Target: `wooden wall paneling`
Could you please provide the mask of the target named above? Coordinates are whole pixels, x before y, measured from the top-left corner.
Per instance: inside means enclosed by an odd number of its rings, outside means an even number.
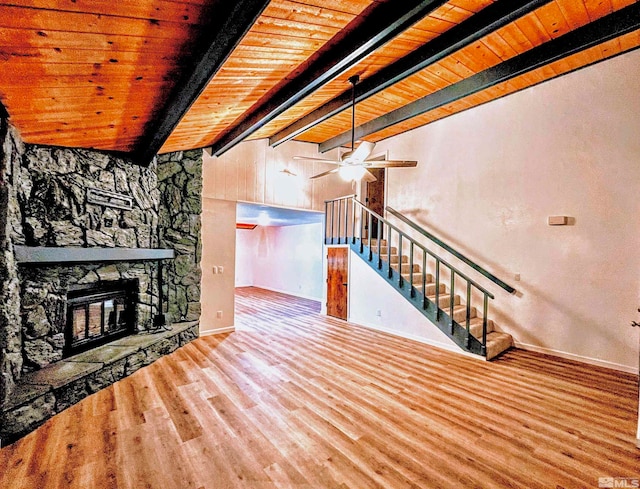
[[[229,160],[222,165],[224,184],[223,200],[229,200],[234,201],[238,199],[237,190],[238,192],[237,166],[243,164],[236,158]]]
[[[213,159],[212,163],[215,168],[215,190],[213,198],[224,200],[225,199],[226,185],[226,181],[225,177],[226,171],[226,162],[223,163],[222,161]]]
[[[257,183],[256,188],[256,202],[266,203],[266,186],[267,182],[266,165],[266,156],[264,157],[261,156],[256,162],[256,179]]]

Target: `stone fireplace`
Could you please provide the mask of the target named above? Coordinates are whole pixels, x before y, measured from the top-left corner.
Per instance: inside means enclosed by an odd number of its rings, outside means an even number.
[[[3,443],[29,432],[50,417],[89,394],[112,383],[197,337],[200,308],[200,275],[201,151],[175,153],[158,157],[148,168],[136,166],[115,156],[93,151],[25,145],[4,119],[0,123],[1,158],[0,163],[0,433]]]

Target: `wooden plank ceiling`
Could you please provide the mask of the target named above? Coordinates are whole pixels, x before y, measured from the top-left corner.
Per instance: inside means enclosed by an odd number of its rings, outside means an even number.
[[[451,0],[447,1],[337,0],[286,0],[230,2],[219,0],[14,0],[0,4],[0,98],[13,123],[27,143],[102,149],[126,154],[145,165],[153,154],[211,146],[220,154],[245,138],[269,138],[276,145],[290,137],[321,144],[321,150],[343,144],[352,119],[343,101],[348,100],[348,77],[359,73],[363,90],[357,108],[358,137],[378,141],[640,46],[640,5],[634,0]]]

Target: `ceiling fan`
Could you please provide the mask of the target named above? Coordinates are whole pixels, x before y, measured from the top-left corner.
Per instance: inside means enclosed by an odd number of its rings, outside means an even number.
[[[402,167],[415,167],[418,161],[392,160],[388,160],[383,157],[377,156],[371,156],[376,143],[366,141],[362,141],[356,149],[355,144],[355,104],[356,106],[355,93],[356,85],[359,81],[359,75],[354,75],[348,79],[352,86],[352,114],[351,137],[351,150],[340,154],[338,161],[334,160],[318,158],[313,158],[298,156],[294,157],[295,160],[300,160],[320,162],[339,165],[339,167],[310,177],[310,179],[314,179],[329,175],[337,172],[347,180],[357,180],[364,179],[367,181],[375,181],[376,177],[367,169],[381,168]]]

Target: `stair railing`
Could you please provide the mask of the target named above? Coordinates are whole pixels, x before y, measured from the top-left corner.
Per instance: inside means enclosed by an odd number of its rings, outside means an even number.
[[[394,281],[397,288],[408,290],[409,297],[414,298],[421,287],[421,305],[424,310],[433,310],[436,321],[440,326],[444,320],[447,324],[449,336],[455,336],[456,327],[466,329],[465,347],[469,348],[474,339],[470,331],[472,299],[476,293],[482,298],[482,338],[477,340],[481,343],[480,355],[486,356],[488,300],[494,299],[494,295],[457,268],[424,246],[386,219],[369,209],[352,195],[325,201],[325,245],[349,245],[365,259],[372,263],[377,255],[377,261],[374,268],[384,272],[390,281]],[[454,320],[455,290],[461,279],[465,283],[466,307],[464,320],[460,322]],[[433,301],[427,297],[427,268],[429,257],[434,263],[435,297]],[[447,310],[440,308],[441,285],[445,284],[447,274],[449,285],[449,304]],[[403,251],[408,248],[409,279],[403,278]],[[398,257],[397,272],[392,266],[392,241],[397,240],[397,253]],[[386,236],[387,243],[385,260],[381,240],[377,238],[372,238],[372,229],[375,224],[377,237]],[[417,283],[413,272],[415,264],[421,264],[421,274]],[[383,265],[385,261],[387,267],[386,272]]]
[[[459,259],[472,268],[506,291],[512,294],[517,290],[503,281],[447,244],[413,221],[391,207],[387,206],[386,211],[414,229],[437,245],[450,253],[454,256]]]

